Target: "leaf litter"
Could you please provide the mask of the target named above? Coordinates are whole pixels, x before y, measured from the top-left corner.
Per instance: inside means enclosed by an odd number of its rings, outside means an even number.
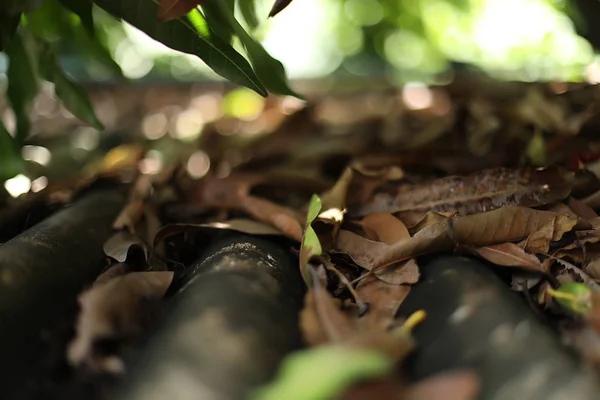
[[[357,102],[336,94],[284,116],[260,140],[248,141],[243,133],[248,121],[238,121],[241,134],[218,120],[207,124],[198,148],[206,151],[212,163],[207,173],[199,178],[186,173],[187,149],[157,175],[136,172],[123,180],[123,172],[139,162],[139,151],[130,150],[129,162],[106,164],[80,181],[83,188],[102,178],[129,182],[129,200],[115,221],[113,234],[103,248],[111,266],[78,298],[81,309],[67,357],[75,368],[118,373],[125,368],[120,354],[98,354],[95,345],[109,339],[125,347],[150,331],[143,318],[163,303],[175,273],[190,264],[188,254],[198,254],[212,236],[228,231],[291,240],[307,290],[299,322],[307,349],[289,356],[282,366],[280,379],[256,392],[255,399],[285,398],[290,392],[310,398],[370,398],[429,399],[476,399],[481,381],[472,371],[449,372],[415,384],[408,383],[401,371],[406,356],[419,347],[410,332],[427,316],[419,310],[405,321],[397,318],[397,310],[421,278],[420,256],[443,252],[453,252],[483,259],[492,267],[509,275],[537,310],[565,326],[561,334],[587,359],[600,363],[593,343],[600,342],[600,302],[597,289],[600,276],[600,223],[597,198],[598,187],[592,178],[581,184],[576,178],[591,165],[581,154],[600,148],[600,140],[583,129],[595,119],[582,115],[580,125],[567,122],[567,116],[579,115],[567,102],[534,85],[502,100],[477,89],[436,88],[441,101],[422,113],[404,108],[396,96],[374,93],[400,110],[393,118],[375,110],[361,111],[363,120],[343,122],[358,115]],[[163,1],[159,10],[161,19],[176,18],[195,2]],[[559,146],[553,141],[567,130],[586,146]],[[412,144],[410,137],[392,137],[393,132],[423,132],[424,136]],[[468,144],[464,144],[464,127],[454,113],[463,112],[468,130]],[[275,98],[258,119],[279,108]],[[345,113],[323,118],[337,108]],[[290,2],[277,2],[276,13]],[[548,165],[538,166],[541,152]],[[231,131],[221,135],[222,125]]]

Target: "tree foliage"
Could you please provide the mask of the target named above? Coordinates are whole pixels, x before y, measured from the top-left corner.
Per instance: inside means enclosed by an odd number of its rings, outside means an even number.
[[[29,134],[29,109],[38,92],[39,81],[53,82],[56,96],[71,113],[82,121],[102,130],[102,126],[83,88],[61,69],[57,46],[65,42],[76,51],[87,54],[117,74],[121,74],[120,69],[96,34],[93,7],[99,7],[120,21],[128,23],[172,49],[199,57],[215,72],[229,81],[245,86],[266,97],[268,93],[296,95],[288,85],[283,65],[268,54],[261,44],[248,33],[235,17],[236,0],[7,0],[0,5],[0,50],[7,54],[9,65],[7,73],[9,82],[7,96],[16,118],[15,134],[10,135],[4,126],[0,127],[0,179],[10,178],[20,171],[15,166],[22,164],[18,150]],[[250,28],[258,23],[253,1],[237,0],[238,5]],[[271,14],[275,14],[292,1],[276,1]],[[233,45],[234,39],[241,42],[246,54],[241,54]]]

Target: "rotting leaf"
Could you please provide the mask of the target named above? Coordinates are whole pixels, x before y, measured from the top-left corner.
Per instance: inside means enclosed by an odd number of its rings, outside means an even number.
[[[476,248],[474,250],[478,255],[496,265],[512,267],[520,267],[537,271],[546,272],[540,261],[535,255],[526,253],[521,247],[513,243],[508,242],[502,244],[487,246]]]
[[[569,195],[574,182],[574,174],[558,168],[536,169],[513,169],[501,168],[492,170],[486,170],[466,176],[450,176],[422,184],[400,184],[390,193],[384,192],[374,195],[370,201],[352,210],[352,215],[364,215],[376,212],[387,212],[396,213],[422,211],[457,212],[462,216],[493,210],[505,206],[516,206],[533,207],[564,199]]]
[[[84,366],[90,369],[113,373],[123,372],[123,364],[112,356],[107,364],[106,355],[96,354],[94,346],[97,340],[113,339],[126,343],[143,334],[145,320],[152,311],[147,308],[152,306],[152,300],[160,300],[165,294],[173,279],[173,272],[167,271],[159,272],[134,272],[98,283],[80,295],[78,301],[81,309],[76,326],[76,337],[69,345],[67,351],[67,359],[71,365],[80,367]]]

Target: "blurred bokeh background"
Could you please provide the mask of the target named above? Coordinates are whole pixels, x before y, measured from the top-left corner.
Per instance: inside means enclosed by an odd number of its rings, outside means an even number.
[[[497,78],[526,81],[549,80],[600,80],[600,69],[594,46],[594,11],[600,12],[600,3],[596,0],[304,0],[295,1],[275,19],[266,19],[272,0],[257,0],[259,15],[265,16],[254,33],[271,54],[282,61],[292,79],[333,77],[342,78],[377,76],[401,83],[411,82],[442,83],[449,81],[457,68],[473,67]],[[119,23],[96,7],[95,16],[99,37],[127,78],[136,79],[197,81],[216,78],[197,57],[179,54],[152,40],[136,29]],[[115,72],[92,48],[82,53],[72,41],[62,44],[63,63],[69,72],[82,80],[104,81],[116,78]],[[49,38],[58,37],[56,29],[40,19],[37,23]],[[0,71],[6,68],[6,62],[0,57]]]
[[[274,57],[282,61],[295,89],[310,98],[311,90],[326,92],[336,88],[384,88],[396,85],[404,87],[398,97],[405,108],[415,112],[407,116],[433,139],[451,125],[453,113],[445,94],[427,89],[428,85],[447,85],[462,76],[483,76],[495,79],[526,82],[600,82],[600,2],[596,0],[296,0],[275,18],[266,19],[273,0],[257,0],[260,25],[252,32]],[[13,198],[29,191],[40,192],[51,182],[79,175],[82,167],[105,156],[106,152],[121,143],[142,140],[147,153],[140,164],[142,173],[158,173],[170,158],[187,156],[189,174],[198,178],[214,167],[205,142],[214,133],[228,139],[228,168],[249,156],[235,148],[277,130],[287,116],[304,105],[296,98],[284,97],[264,99],[250,91],[224,84],[199,58],[173,51],[130,26],[121,23],[98,8],[94,8],[95,40],[90,39],[77,16],[57,6],[57,1],[47,1],[27,18],[30,29],[53,44],[60,54],[60,62],[67,73],[85,85],[105,130],[101,132],[78,121],[52,98],[52,85],[47,82],[31,108],[32,129],[21,152],[27,169],[2,185]],[[329,126],[324,131],[335,134],[348,133],[354,123],[375,118],[386,119],[383,136],[393,131],[392,139],[382,139],[388,146],[396,142],[398,135],[395,100],[375,94],[339,103],[325,100],[314,113]],[[520,133],[523,142],[532,148],[543,148],[544,136],[562,121],[556,107],[538,93],[519,89],[512,97],[529,99],[519,112],[535,119],[546,114],[551,122],[535,122],[536,135],[529,128]],[[490,124],[487,110],[479,118],[488,125],[468,144],[478,156],[485,156],[493,141],[482,147],[480,139],[503,128],[501,123]],[[0,96],[0,117],[9,131],[15,129],[15,117],[4,96]],[[6,90],[7,58],[0,52],[0,94]],[[565,92],[566,86],[557,83],[550,88],[553,93]],[[117,162],[123,153],[115,152],[112,160]]]

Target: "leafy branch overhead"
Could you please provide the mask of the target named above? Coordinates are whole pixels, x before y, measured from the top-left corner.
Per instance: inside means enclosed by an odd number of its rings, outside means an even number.
[[[269,54],[244,28],[235,17],[236,0],[129,0],[125,1],[103,0],[9,0],[0,4],[0,51],[4,51],[9,58],[7,96],[16,116],[16,130],[4,139],[13,143],[0,149],[0,164],[5,172],[3,180],[20,172],[10,160],[21,156],[8,154],[12,148],[19,148],[30,134],[29,109],[38,92],[40,80],[54,82],[55,93],[69,111],[83,122],[102,130],[102,125],[84,91],[60,66],[58,47],[63,44],[74,47],[104,65],[115,75],[122,77],[120,68],[96,33],[93,8],[97,6],[110,14],[118,20],[126,22],[139,29],[152,38],[175,50],[199,57],[216,73],[229,81],[250,88],[263,96],[272,93],[301,97],[289,87],[283,65]],[[238,6],[248,26],[254,28],[259,24],[254,1],[238,0]],[[291,2],[276,1],[270,14],[274,15]],[[245,51],[245,55],[236,50],[232,44],[238,38]]]

